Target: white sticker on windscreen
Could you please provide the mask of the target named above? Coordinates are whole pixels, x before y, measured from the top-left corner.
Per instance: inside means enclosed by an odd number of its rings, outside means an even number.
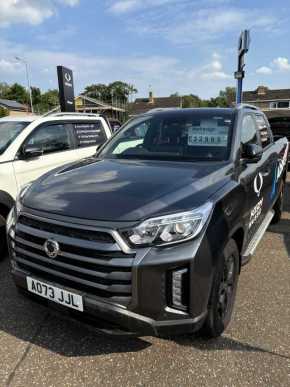
[[[228,126],[218,126],[214,127],[214,126],[209,127],[205,126],[193,126],[188,129],[188,146],[215,146],[227,147],[228,141]]]

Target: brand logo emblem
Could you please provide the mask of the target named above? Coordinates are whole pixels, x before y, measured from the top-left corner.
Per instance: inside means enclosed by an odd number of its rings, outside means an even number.
[[[260,196],[261,190],[263,186],[263,175],[261,173],[257,173],[259,174],[255,177],[254,184],[254,190],[256,193],[259,198]]]
[[[44,244],[44,249],[48,257],[53,259],[56,258],[60,251],[60,248],[58,242],[54,240],[50,239],[48,240],[46,240]]]
[[[69,73],[65,73],[64,76],[66,81],[69,82],[71,81],[71,75]]]

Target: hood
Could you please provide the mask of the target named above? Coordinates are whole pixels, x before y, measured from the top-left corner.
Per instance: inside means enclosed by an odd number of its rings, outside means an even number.
[[[207,201],[209,197],[225,184],[228,179],[229,164],[213,162],[203,163],[186,163],[157,161],[101,160],[91,159],[77,163],[47,174],[37,181],[28,192],[24,199],[24,205],[30,208],[66,216],[92,220],[115,221],[135,221],[158,215],[184,211],[200,206]]]

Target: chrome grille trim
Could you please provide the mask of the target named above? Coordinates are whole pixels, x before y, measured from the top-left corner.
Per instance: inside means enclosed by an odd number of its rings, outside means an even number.
[[[124,306],[128,306],[132,298],[132,271],[136,255],[126,244],[119,235],[117,231],[79,224],[45,218],[22,211],[18,218],[13,239],[14,260],[20,269],[39,278],[79,291],[83,294],[100,297],[110,302],[116,302],[116,300]],[[59,242],[60,250],[55,258],[50,258],[45,251],[44,244],[49,238]],[[107,233],[111,237],[106,237]],[[74,229],[78,230],[75,234]]]

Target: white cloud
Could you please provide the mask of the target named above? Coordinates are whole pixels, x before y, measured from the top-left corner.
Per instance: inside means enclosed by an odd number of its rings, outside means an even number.
[[[265,9],[261,14],[261,10],[256,8],[242,8],[230,6],[226,6],[222,0],[217,3],[208,1],[195,2],[187,0],[182,0],[176,1],[164,0],[153,5],[164,5],[160,11],[150,8],[149,4],[153,0],[147,0],[139,1],[135,0],[136,2],[134,15],[126,18],[125,22],[128,23],[129,29],[141,35],[145,33],[164,37],[173,43],[179,45],[191,44],[192,45],[199,45],[204,42],[209,42],[219,40],[226,36],[232,41],[234,36],[239,34],[241,30],[247,27],[253,30],[274,31],[281,27],[284,21],[279,19],[272,13]]]
[[[139,7],[141,3],[137,0],[121,0],[112,4],[109,10],[114,13],[119,14],[125,13],[133,10]]]
[[[30,63],[32,84],[44,89],[57,87],[56,65],[64,65],[73,69],[74,75],[76,92],[81,92],[86,85],[94,83],[108,83],[116,80],[120,80],[134,84],[137,88],[140,96],[147,96],[149,85],[152,85],[155,96],[167,96],[177,91],[181,94],[194,93],[206,98],[217,95],[219,90],[233,83],[229,80],[230,76],[223,69],[221,57],[217,54],[213,54],[209,64],[193,68],[189,65],[184,65],[183,61],[174,57],[163,55],[155,55],[147,56],[143,55],[119,56],[117,62],[115,56],[99,56],[90,52],[87,54],[74,52],[64,52],[60,50],[36,49],[0,39],[0,46],[1,80],[10,83],[17,82],[25,84],[25,77],[23,65],[17,64],[18,68],[14,68],[13,73],[9,64],[4,62],[4,58],[16,64],[12,61],[15,55],[23,57]]]
[[[162,6],[167,4],[172,3],[184,2],[184,0],[114,0],[110,2],[109,11],[116,14],[122,14],[131,12],[136,11],[142,9],[150,9]]]
[[[211,62],[203,67],[200,72],[200,78],[206,80],[221,80],[232,79],[232,76],[226,73],[223,68],[223,65],[221,61],[221,56],[216,53],[213,53]]]
[[[272,74],[272,72],[273,72],[271,68],[266,66],[262,66],[258,68],[257,67],[256,72],[257,74],[268,75]]]
[[[279,57],[273,60],[273,64],[278,70],[283,71],[290,71],[290,64],[288,58],[284,57]]]
[[[55,14],[58,5],[71,6],[76,6],[79,2],[79,0],[0,0],[0,27],[6,27],[12,24],[19,24],[17,23],[26,24],[37,25],[41,23],[46,19],[49,18]]]
[[[224,8],[223,7],[219,9],[202,9],[192,14],[192,18],[187,16],[185,20],[172,27],[168,26],[166,33],[168,38],[175,43],[193,43],[203,41],[217,40],[227,33],[237,31],[237,32],[249,25],[254,29],[269,28],[276,23],[276,19],[272,16],[261,16],[261,13],[254,10],[249,11],[247,10]]]
[[[14,73],[19,71],[22,66],[20,63],[15,60],[11,60],[3,59],[0,58],[0,71],[3,73]]]

